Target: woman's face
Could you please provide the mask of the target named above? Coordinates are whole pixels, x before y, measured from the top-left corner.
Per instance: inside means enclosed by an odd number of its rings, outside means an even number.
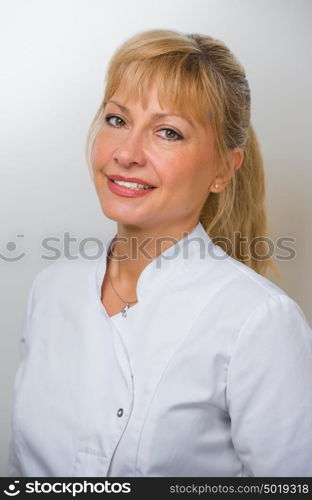
[[[150,90],[147,108],[143,109],[141,101],[127,100],[121,91],[117,92],[106,105],[103,125],[95,140],[92,156],[95,186],[104,214],[108,217],[121,223],[143,228],[162,227],[173,225],[184,227],[192,226],[197,223],[201,208],[215,179],[214,137],[209,127],[205,129],[196,123],[192,124],[181,116],[175,115],[175,109],[162,109],[157,98],[157,89],[155,86]],[[109,177],[119,176],[125,179],[133,178],[151,185],[154,189],[144,190],[135,190],[132,184],[130,188],[116,184]]]

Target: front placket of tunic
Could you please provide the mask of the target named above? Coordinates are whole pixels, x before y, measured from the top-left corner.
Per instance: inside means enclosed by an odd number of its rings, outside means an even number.
[[[85,402],[80,434],[78,441],[72,476],[102,477],[106,476],[114,453],[125,430],[130,416],[133,404],[133,380],[127,352],[123,341],[118,330],[104,308],[98,296],[98,290],[95,289],[94,306],[90,312],[88,328],[89,334],[88,341],[85,346],[82,382],[80,389]]]
[[[131,410],[133,409],[135,393],[134,378],[134,374],[135,372],[132,359],[132,351],[133,347],[132,344],[133,340],[132,337],[133,333],[130,320],[136,307],[131,307],[127,312],[127,317],[122,316],[121,312],[110,317],[110,321],[113,323],[122,343],[126,353],[131,373],[132,383],[132,400],[133,402]],[[124,466],[132,468],[134,464],[135,459],[136,447],[132,452],[129,448],[129,444],[127,441],[127,434],[131,420],[132,413],[130,412],[126,427],[119,441],[111,460],[109,468],[107,472],[107,476],[114,476],[118,475],[114,464],[119,461],[119,455],[124,465]]]
[[[123,341],[126,350],[128,354],[130,368],[132,373],[133,389],[133,406],[124,432],[117,446],[110,465],[107,475],[112,477],[125,476],[135,476],[135,465],[138,441],[136,433],[133,432],[134,421],[133,416],[133,409],[135,404],[137,383],[135,366],[133,361],[134,359],[134,352],[135,338],[137,333],[135,327],[135,317],[140,314],[140,308],[136,305],[128,309],[126,318],[120,313],[110,318],[118,331]]]

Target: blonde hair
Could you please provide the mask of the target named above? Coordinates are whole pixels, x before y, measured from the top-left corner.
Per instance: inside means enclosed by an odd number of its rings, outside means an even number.
[[[244,159],[242,164],[225,188],[219,193],[210,193],[202,208],[199,219],[210,237],[230,255],[253,269],[260,274],[266,275],[270,267],[277,276],[280,276],[272,257],[266,257],[267,218],[264,205],[265,185],[263,163],[257,139],[250,122],[250,92],[244,69],[223,42],[200,34],[185,34],[170,30],[148,30],[137,34],[123,43],[114,54],[110,61],[106,76],[106,86],[103,101],[92,122],[87,139],[86,150],[87,159],[92,176],[92,150],[95,138],[104,121],[104,109],[107,102],[121,87],[128,97],[137,97],[141,99],[145,108],[151,83],[157,79],[158,97],[161,106],[170,104],[182,115],[193,119],[203,126],[211,125],[215,136],[216,148],[216,157],[220,170],[227,169],[226,154],[232,148],[239,147],[244,149]],[[240,242],[234,235],[241,235]]]

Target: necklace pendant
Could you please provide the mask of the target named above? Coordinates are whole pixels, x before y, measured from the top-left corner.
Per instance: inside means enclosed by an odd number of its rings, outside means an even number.
[[[125,306],[122,311],[122,316],[125,317],[127,316],[127,311],[129,308],[129,304],[127,303],[126,302]]]

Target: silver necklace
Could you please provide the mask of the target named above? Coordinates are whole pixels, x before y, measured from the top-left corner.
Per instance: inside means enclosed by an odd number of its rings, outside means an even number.
[[[109,280],[112,287],[116,294],[119,298],[125,305],[123,309],[122,310],[122,316],[125,317],[127,316],[127,312],[129,308],[129,304],[132,304],[138,302],[138,300],[132,301],[126,301],[119,295],[112,282],[111,279],[110,274],[109,276]]]

